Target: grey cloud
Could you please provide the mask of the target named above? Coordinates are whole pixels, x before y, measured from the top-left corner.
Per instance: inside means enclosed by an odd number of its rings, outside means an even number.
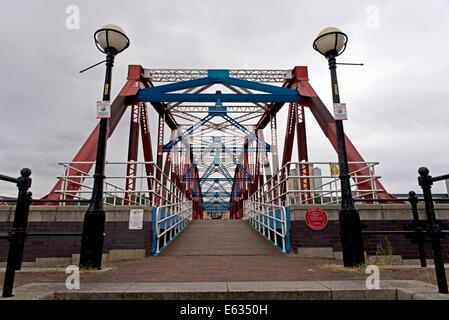
[[[131,47],[117,57],[114,68],[112,90],[115,96],[126,81],[127,64],[139,64],[149,68],[291,68],[297,65],[308,65],[311,83],[330,110],[331,106],[329,71],[325,59],[312,49],[312,41],[320,30],[330,24],[339,27],[350,36],[348,49],[338,60],[366,63],[365,67],[338,67],[338,74],[342,98],[348,105],[350,118],[345,124],[346,133],[366,160],[382,162],[378,170],[387,189],[393,192],[406,192],[417,187],[416,174],[418,166],[427,165],[435,175],[447,173],[449,152],[447,138],[449,62],[447,58],[449,51],[449,9],[447,1],[343,1],[201,1],[1,1],[0,37],[3,43],[0,64],[0,108],[1,112],[0,139],[0,172],[15,176],[23,165],[33,169],[33,192],[41,197],[50,190],[60,172],[57,161],[71,160],[96,124],[94,112],[95,101],[101,99],[104,65],[80,75],[77,71],[105,58],[93,45],[93,32],[105,23],[117,23],[123,27],[131,39]],[[307,112],[309,158],[316,161],[335,161],[337,155]],[[108,145],[108,160],[126,159],[129,115],[126,115]],[[70,4],[79,5],[81,17],[79,30],[66,30],[65,25],[65,7]],[[368,5],[379,6],[379,30],[366,27]],[[282,109],[278,119],[278,137],[281,147],[284,139],[286,111]],[[11,194],[11,186],[0,184],[0,194]],[[152,113],[152,137],[156,136],[156,116]],[[435,186],[435,190],[445,190],[439,186]]]

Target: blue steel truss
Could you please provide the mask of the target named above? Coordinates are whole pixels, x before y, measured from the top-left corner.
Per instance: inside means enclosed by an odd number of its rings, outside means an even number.
[[[183,175],[183,181],[199,181],[192,191],[192,196],[199,196],[204,209],[209,210],[226,210],[230,208],[235,197],[239,197],[242,193],[236,181],[251,181],[251,176],[235,158],[232,153],[240,151],[247,152],[271,152],[271,146],[227,114],[227,110],[222,104],[226,102],[271,103],[280,103],[299,102],[300,96],[297,90],[229,77],[229,70],[209,70],[207,77],[141,89],[137,92],[137,101],[142,102],[214,102],[216,107],[209,107],[208,115],[182,133],[182,134],[163,146],[163,152],[203,152],[197,162],[201,161],[208,152],[215,151],[215,159],[200,178],[188,178],[192,171],[198,167],[196,163]],[[249,141],[255,141],[260,145],[255,148],[226,148],[219,138],[214,138],[213,142],[209,147],[173,148],[177,144],[213,118],[219,116],[243,132],[249,137]],[[240,93],[224,94],[217,90],[215,94],[209,93],[177,93],[177,91],[213,85],[220,84],[252,90],[265,93],[239,94]],[[243,178],[233,178],[228,171],[220,161],[219,152],[226,152],[244,176]],[[201,185],[207,182],[213,182],[205,192],[201,192]],[[221,182],[231,184],[231,193],[225,189]],[[218,178],[210,177],[217,171],[224,177]],[[223,197],[229,197],[231,201],[226,201]],[[212,199],[207,201],[202,199]]]
[[[229,77],[229,70],[208,70],[208,77],[174,83],[141,89],[137,92],[137,98],[139,102],[215,102],[219,100],[222,102],[251,102],[255,103],[259,102],[264,103],[273,102],[278,103],[299,102],[300,95],[298,91],[291,89],[245,80]],[[219,84],[234,86],[267,93],[261,94],[227,94],[217,93],[213,94],[207,93],[172,93],[175,91],[184,90],[204,86]]]
[[[266,152],[271,152],[271,146],[267,143],[261,139],[254,133],[249,130],[228,115],[226,107],[221,107],[221,102],[217,99],[215,107],[209,107],[209,114],[194,125],[190,127],[179,136],[173,140],[164,145],[163,146],[163,152],[170,152],[173,147],[179,142],[183,140],[190,135],[196,130],[205,124],[213,118],[219,116],[226,120],[226,121],[240,130],[248,136],[250,142],[254,140],[259,144],[262,145]]]
[[[231,176],[227,170],[222,164],[219,157],[219,152],[224,151],[231,158],[233,162],[244,175],[246,177],[237,180],[233,178],[230,178],[234,181],[251,181],[251,176],[237,160],[234,156],[231,151],[228,150],[222,142],[220,137],[213,137],[213,142],[207,147],[203,150],[201,156],[197,159],[197,163],[201,162],[206,154],[212,151],[215,151],[215,155],[213,163],[206,169],[206,172],[209,170],[214,170],[218,167],[220,171],[223,171],[226,177]],[[197,166],[195,162],[183,176],[183,181],[195,181],[199,178],[189,178],[189,176]],[[202,176],[207,179],[206,173]]]

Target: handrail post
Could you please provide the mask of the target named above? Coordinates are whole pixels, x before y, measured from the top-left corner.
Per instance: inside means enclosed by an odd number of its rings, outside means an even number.
[[[29,209],[30,206],[32,193],[27,190],[31,187],[32,178],[30,178],[31,170],[27,168],[23,168],[20,173],[22,175],[18,179],[17,186],[19,190],[15,214],[14,218],[13,227],[10,232],[8,258],[3,287],[2,297],[11,297],[12,295],[15,275],[15,271],[21,269],[25,238],[26,238],[26,231],[28,219]]]
[[[434,255],[434,261],[439,293],[443,293],[448,294],[448,289],[445,272],[444,266],[444,262],[442,253],[440,240],[441,236],[441,231],[436,219],[435,214],[431,190],[431,187],[433,183],[432,176],[429,175],[429,171],[426,167],[421,167],[418,171],[419,175],[418,180],[420,186],[422,187],[428,221],[427,230],[429,234],[431,242]]]
[[[415,192],[410,190],[409,195],[409,201],[411,205],[412,209],[414,223],[414,229],[416,233],[415,235],[417,243],[421,267],[427,267],[427,265],[424,245],[423,240],[422,228],[420,225],[419,216],[417,207],[418,199]]]

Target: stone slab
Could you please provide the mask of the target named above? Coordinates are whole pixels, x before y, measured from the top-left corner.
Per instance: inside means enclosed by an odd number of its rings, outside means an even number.
[[[166,299],[213,300],[344,300],[449,300],[449,295],[438,294],[436,286],[418,281],[410,280],[381,280],[379,290],[370,290],[365,288],[365,280],[348,280],[344,281],[293,281],[245,282],[182,282],[152,283],[82,283],[79,290],[68,290],[63,283],[38,283],[28,284],[14,289],[15,297],[3,299],[24,300],[48,299],[65,300],[98,300],[151,299],[162,300]]]
[[[237,300],[241,299],[258,300],[331,300],[331,293],[329,289],[314,281],[271,281],[269,282],[226,282],[229,290],[229,298]]]
[[[380,282],[380,289],[367,289],[366,286],[365,280],[354,280],[352,281],[318,281],[318,283],[328,288],[332,291],[332,300],[396,300],[396,290],[394,287],[387,283]]]
[[[36,258],[35,261],[34,266],[35,268],[58,267],[65,267],[72,264],[72,258],[60,258],[53,257],[49,258]]]
[[[304,257],[309,257],[328,258],[333,259],[334,257],[334,252],[332,247],[301,247],[297,248],[297,254]]]
[[[136,283],[80,283],[80,289],[69,290],[66,288],[61,289],[54,294],[54,300],[124,300],[124,292],[128,289],[132,287]]]
[[[112,250],[109,250],[108,255],[108,261],[113,262],[115,261],[132,260],[142,259],[145,258],[145,249],[116,249]]]
[[[58,290],[62,290],[65,288],[65,284],[52,283],[32,283],[13,289],[13,296],[6,298],[0,297],[0,302],[4,300],[4,301],[13,300],[53,300],[55,294]]]
[[[126,290],[124,294],[125,299],[140,300],[151,300],[155,299],[160,300],[191,300],[206,299],[221,300],[226,299],[228,290],[227,287],[226,282],[197,282],[193,283],[139,283]]]

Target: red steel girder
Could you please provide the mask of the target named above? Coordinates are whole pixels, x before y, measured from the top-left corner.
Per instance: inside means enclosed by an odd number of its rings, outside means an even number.
[[[136,187],[137,162],[138,156],[138,141],[140,118],[140,109],[138,104],[136,104],[131,106],[130,129],[128,151],[128,162],[127,167],[126,174],[125,191],[135,191]],[[135,192],[125,192],[125,205],[134,204],[136,197]]]
[[[297,134],[298,160],[300,162],[308,162],[308,156],[306,134],[305,118],[304,105],[297,105],[296,111],[297,125],[296,123]],[[300,177],[299,182],[300,190],[311,190],[310,179],[306,176],[309,176],[309,164],[300,164],[298,169]],[[311,198],[311,193],[301,193],[301,197],[302,203],[312,203]]]
[[[98,141],[99,123],[97,125],[87,139],[73,159],[72,162],[92,162],[90,163],[73,163],[67,173],[68,176],[72,176],[71,181],[67,183],[65,190],[68,192],[73,192],[74,195],[79,188],[85,177],[92,167],[96,158]],[[130,100],[123,96],[118,96],[111,105],[111,117],[108,122],[108,126],[107,139],[111,136],[123,115]],[[60,198],[60,194],[56,191],[63,189],[63,180],[60,178],[50,192],[41,199],[56,200]],[[44,205],[57,205],[57,203],[40,203]],[[70,195],[66,194],[66,199],[73,199],[74,197]]]
[[[329,140],[336,152],[337,149],[335,121],[332,115],[313,89],[308,81],[307,67],[296,67],[293,71],[294,78],[297,80],[297,88],[300,93],[302,101],[301,102],[307,105],[325,135]],[[346,147],[348,162],[365,162],[365,161],[345,133]],[[382,191],[377,194],[378,197],[382,199],[391,199],[395,197],[387,192],[379,180],[375,180],[375,188]],[[364,164],[353,164],[349,164],[349,171],[352,172],[359,170],[356,175],[360,175],[369,176],[369,169],[363,169]],[[359,185],[360,189],[370,190],[371,188],[370,181]],[[357,181],[357,177],[354,177],[355,181]]]
[[[143,154],[145,162],[152,162],[145,164],[145,169],[147,176],[147,183],[149,190],[152,190],[153,182],[151,178],[154,173],[154,167],[152,163],[153,161],[153,154],[152,150],[150,129],[147,108],[146,103],[140,103],[140,123],[142,144]],[[152,199],[151,195],[149,199]]]
[[[128,71],[128,79],[118,95],[111,105],[111,117],[108,122],[108,128],[107,139],[111,136],[126,110],[127,106],[132,105],[137,103],[136,94],[140,88],[140,86],[149,87],[154,85],[149,80],[143,77],[143,68],[138,65],[130,65]],[[91,163],[73,164],[71,169],[68,170],[67,175],[76,177],[79,176],[79,178],[71,178],[72,181],[67,183],[65,190],[74,194],[80,189],[80,184],[84,181],[84,177],[90,170],[96,157],[98,139],[99,123],[97,125],[87,139],[71,162],[93,162]],[[178,129],[179,126],[171,113],[164,104],[158,103],[151,103],[159,114],[164,114],[167,125],[173,130]],[[60,178],[50,192],[41,199],[55,200],[60,198],[60,194],[56,191],[62,189],[64,183]],[[74,196],[66,195],[66,199],[73,199]],[[41,203],[44,204],[50,204],[57,205],[56,203]],[[81,172],[87,173],[85,175]]]

